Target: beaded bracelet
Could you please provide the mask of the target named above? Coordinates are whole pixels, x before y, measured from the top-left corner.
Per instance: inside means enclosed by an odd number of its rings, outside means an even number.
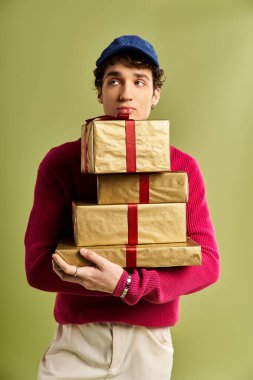
[[[129,288],[131,281],[131,276],[129,273],[127,280],[126,285],[121,295],[119,296],[122,298],[124,298],[126,295],[129,289]]]

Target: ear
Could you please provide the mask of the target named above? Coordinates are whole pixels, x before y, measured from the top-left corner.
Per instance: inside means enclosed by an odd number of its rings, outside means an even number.
[[[160,88],[156,88],[153,93],[152,99],[152,103],[154,106],[158,104],[160,97]]]
[[[103,91],[99,90],[97,97],[99,103],[103,104],[103,97],[102,92]]]

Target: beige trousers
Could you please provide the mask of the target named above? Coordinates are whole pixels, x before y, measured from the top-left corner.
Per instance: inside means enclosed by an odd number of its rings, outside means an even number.
[[[47,349],[40,363],[39,367],[38,380],[103,380],[107,379],[128,380],[170,380],[173,362],[173,353],[174,351],[169,327],[150,328],[139,326],[117,323],[109,323],[90,323],[81,325],[73,324],[58,324],[52,341],[50,345]]]

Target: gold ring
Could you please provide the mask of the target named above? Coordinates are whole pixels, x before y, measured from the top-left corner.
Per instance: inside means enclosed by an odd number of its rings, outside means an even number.
[[[74,275],[76,278],[77,274],[78,266],[76,266],[76,269]]]

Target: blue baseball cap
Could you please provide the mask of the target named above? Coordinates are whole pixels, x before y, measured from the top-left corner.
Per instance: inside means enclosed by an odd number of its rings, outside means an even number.
[[[136,35],[124,35],[114,39],[112,43],[105,49],[104,49],[99,58],[96,62],[96,66],[99,67],[105,60],[114,55],[120,52],[127,51],[131,51],[140,52],[150,59],[155,66],[159,67],[158,57],[154,48],[149,42]]]

